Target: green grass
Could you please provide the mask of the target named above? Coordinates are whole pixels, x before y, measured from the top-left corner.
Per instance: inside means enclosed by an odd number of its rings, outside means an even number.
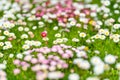
[[[70,45],[76,47],[80,46],[85,45],[89,48],[90,53],[88,53],[88,57],[89,59],[93,56],[100,56],[100,59],[101,57],[103,61],[106,54],[112,54],[118,56],[117,62],[119,62],[120,50],[120,43],[115,43],[111,40],[108,38],[104,40],[95,40],[95,42],[89,44],[84,41],[89,38],[95,34],[97,33],[97,31],[93,31],[93,26],[89,25],[88,28],[88,30],[84,30],[83,28],[79,28],[75,27],[70,28],[70,32],[69,33],[65,32],[61,32],[63,38],[64,37],[68,38],[68,42],[63,44],[65,44]],[[10,32],[14,32],[17,37],[16,39],[12,41],[13,48],[12,48],[8,50],[2,50],[2,48],[0,48],[0,52],[4,53],[4,57],[2,58],[0,58],[0,62],[3,62],[1,61],[6,60],[7,62],[7,67],[5,71],[7,72],[7,76],[8,80],[35,80],[35,73],[30,70],[30,69],[25,72],[26,71],[20,71],[22,72],[18,75],[17,76],[13,75],[13,69],[17,66],[13,65],[13,61],[15,58],[15,56],[14,57],[14,58],[9,58],[9,54],[12,53],[15,55],[23,52],[22,45],[24,44],[24,40],[20,39],[20,37],[23,33],[27,33],[25,32],[19,32],[18,29],[19,24],[18,26],[15,26],[12,30],[11,28]],[[25,20],[27,23],[26,27],[29,27],[31,32],[33,32],[35,36],[34,38],[29,38],[25,40],[27,40],[37,40],[42,42],[41,48],[42,47],[46,46],[51,47],[53,46],[53,42],[56,38],[55,39],[54,35],[59,32],[60,29],[56,31],[53,30],[53,28],[56,24],[56,22],[49,24],[50,23],[46,23],[44,28],[37,28],[36,30],[32,30],[32,26],[38,26],[38,21],[29,21]],[[77,74],[78,73],[80,76],[81,80],[85,80],[87,77],[92,76],[96,76],[92,74],[91,75],[91,71],[88,71],[82,70],[75,65],[71,63],[69,63],[69,68],[64,70],[60,70],[63,71],[65,73],[65,77],[62,79],[60,80],[67,80],[70,73],[71,68],[73,68]],[[103,80],[105,78],[109,78],[111,80],[118,80],[118,72],[115,68],[114,69],[115,65],[111,65],[112,70],[108,71],[105,71],[105,73],[99,76],[101,80]],[[49,40],[47,46],[40,35],[41,32],[43,32],[45,27],[48,34],[48,38],[51,40]],[[84,39],[80,38],[78,34],[78,31],[82,32],[86,32],[87,33],[87,37]],[[74,42],[72,42],[72,38],[74,38],[74,37],[79,39],[80,41],[76,43]],[[99,50],[100,52],[100,54],[95,54],[93,51],[95,50]],[[101,4],[99,2],[99,0],[96,0],[91,3]],[[111,16],[111,17],[117,20],[117,19],[119,15]],[[102,28],[109,28],[107,29],[111,30],[111,28],[103,25]],[[2,17],[3,13],[4,12],[0,11],[0,17]],[[99,14],[98,18],[100,19],[102,18]],[[112,12],[112,9],[113,11],[112,5],[110,7]],[[120,34],[120,32],[118,29],[117,33]],[[112,2],[116,2],[114,1],[112,0]],[[7,41],[7,40],[8,39],[4,40]],[[72,58],[71,61],[73,60]]]
[[[84,39],[82,39],[78,36],[79,35],[75,33],[78,31],[82,31],[80,30],[78,30],[74,27],[70,29],[72,31],[69,33],[65,33],[64,37],[67,37],[68,38],[68,42],[64,44],[71,45],[77,47],[77,46],[86,45],[88,46],[90,51],[92,52],[87,55],[90,57],[91,57],[97,54],[92,53],[93,50],[99,50],[100,52],[100,54],[98,56],[102,57],[100,58],[105,58],[103,57],[107,54],[104,52],[107,52],[114,55],[120,56],[119,51],[120,53],[119,45],[108,39],[101,41],[103,40],[97,40],[92,44],[86,44]],[[12,58],[12,59],[7,56],[11,53],[16,54],[24,51],[20,48],[22,47],[21,45],[25,42],[21,40],[18,42],[19,39],[17,39],[12,42],[12,43],[14,47],[12,49],[5,51],[4,52],[3,50],[4,56],[3,60],[7,60],[8,64],[7,62],[7,67],[6,71],[8,75],[7,76],[8,80],[34,80],[35,78],[35,73],[31,72],[33,71],[28,70],[27,72],[23,72],[16,76],[13,75],[13,72],[12,72],[15,67],[12,62],[13,62],[14,58]],[[92,73],[91,75],[89,71],[85,71],[80,69],[76,66],[72,64],[69,64],[69,69],[63,70],[62,70],[66,75],[64,79],[61,80],[67,80],[68,77],[66,76],[69,74],[70,70],[70,68],[72,68],[76,71],[75,72],[80,74],[81,78],[81,80],[86,80],[84,79],[88,77],[89,76],[94,76]],[[110,80],[118,80],[118,71],[114,69],[111,71],[106,72],[102,75],[99,76],[102,78],[110,78]],[[41,47],[44,46],[52,46],[52,41],[55,40],[54,35],[57,32],[52,30],[51,29],[52,25],[48,25],[47,31],[51,34],[48,34],[48,37],[51,39],[48,41],[48,45],[44,44],[44,42],[43,42]],[[34,40],[40,40],[42,42],[40,35],[40,32],[44,31],[42,30],[44,29],[39,29],[35,31],[34,32],[35,36]],[[74,37],[79,38],[81,42],[75,43],[70,40]],[[21,34],[19,33],[20,34],[15,34],[18,36]],[[90,31],[88,32],[93,32],[91,31]],[[119,59],[118,60],[119,62]]]

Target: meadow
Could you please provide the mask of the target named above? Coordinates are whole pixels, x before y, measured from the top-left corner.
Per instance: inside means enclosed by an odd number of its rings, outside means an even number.
[[[0,0],[0,80],[120,80],[120,14],[120,0]]]

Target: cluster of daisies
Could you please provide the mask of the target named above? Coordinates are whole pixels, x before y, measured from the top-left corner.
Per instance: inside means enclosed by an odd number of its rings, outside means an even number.
[[[110,41],[110,42],[106,48],[109,47],[110,43],[114,44],[114,45],[119,47],[120,39],[120,19],[119,15],[120,11],[120,0],[111,1],[109,0],[98,0],[99,4],[95,4],[93,0],[36,0],[0,0],[0,58],[0,80],[7,80],[7,75],[10,80],[9,75],[11,72],[14,78],[18,79],[20,74],[25,74],[22,72],[34,73],[36,80],[47,80],[45,79],[54,80],[67,80],[65,79],[72,80],[112,80],[105,76],[104,78],[104,74],[111,73],[112,76],[112,70],[117,72],[115,76],[120,79],[120,65],[119,58],[118,54],[112,54],[116,52],[107,53],[106,51],[97,50],[94,45],[99,44],[104,47],[104,44],[100,44],[103,42]],[[30,78],[24,75],[23,79],[28,80]],[[9,70],[7,67],[8,66],[15,66]],[[85,72],[87,75],[89,76],[85,76]],[[102,47],[100,48],[105,50]],[[31,76],[33,75],[28,75]]]
[[[98,56],[92,56],[89,61],[88,58],[88,54],[89,52],[87,47],[85,46],[81,46],[76,48],[71,46],[68,46],[64,44],[59,44],[61,45],[55,45],[50,48],[46,47],[37,48],[23,52],[20,56],[20,54],[18,54],[16,59],[13,62],[16,67],[13,71],[15,75],[17,75],[21,73],[23,71],[28,71],[30,70],[36,73],[36,80],[42,80],[47,79],[47,78],[51,80],[56,79],[60,79],[66,76],[64,72],[58,70],[70,68],[70,66],[74,66],[74,65],[78,66],[78,69],[83,70],[89,71],[90,74],[94,74],[96,76],[90,76],[85,80],[101,80],[100,75],[104,74],[104,72],[111,71],[113,68],[118,70],[119,72],[120,68],[120,62],[116,63],[116,62],[118,58],[117,56],[110,54],[106,55],[103,60]],[[71,68],[69,72],[70,74],[68,76],[68,80],[80,80],[80,78],[81,76],[75,72],[74,68]],[[97,50],[95,50],[94,53],[100,55],[100,52]],[[36,53],[37,53],[37,56],[33,55]],[[76,57],[72,60],[70,59],[74,57]],[[115,65],[114,67],[112,66],[113,64]],[[108,78],[107,80],[109,80]]]
[[[67,46],[62,44],[63,45],[56,45],[51,48],[45,47],[38,48],[31,50],[30,50],[23,52],[23,57],[18,57],[18,58],[14,60],[14,64],[15,64],[17,68],[13,71],[15,75],[19,74],[22,71],[28,71],[30,67],[30,70],[36,73],[36,80],[43,80],[47,78],[52,79],[60,79],[64,77],[64,73],[60,71],[57,70],[64,69],[68,68],[68,64],[67,63],[64,59],[69,59],[73,57],[73,51],[69,49],[71,49],[71,46]],[[34,55],[34,53],[37,53],[37,56]],[[63,59],[60,58],[62,57]],[[22,66],[22,70],[21,68]]]

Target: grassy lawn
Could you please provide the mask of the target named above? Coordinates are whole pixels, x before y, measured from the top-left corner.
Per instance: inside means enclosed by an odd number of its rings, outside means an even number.
[[[54,2],[53,3],[46,0],[0,0],[0,71],[2,71],[5,73],[0,73],[0,80],[119,80],[120,78],[120,18],[119,14],[120,14],[119,0],[70,0],[66,0],[67,2],[56,0],[49,0]],[[61,3],[52,4],[56,1]],[[53,59],[57,57],[58,61]],[[67,66],[65,69],[63,65]],[[31,53],[26,51],[32,51]],[[49,58],[51,55],[53,58]],[[46,60],[49,63],[45,63]],[[88,3],[87,1],[92,1]],[[61,46],[64,45],[64,47]],[[63,52],[58,51],[64,51]]]

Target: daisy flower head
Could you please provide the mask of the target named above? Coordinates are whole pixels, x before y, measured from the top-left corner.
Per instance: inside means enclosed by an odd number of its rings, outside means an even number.
[[[69,80],[80,80],[80,76],[76,73],[71,73],[68,77]]]
[[[80,32],[79,36],[83,38],[87,37],[86,36],[86,33],[84,32]]]
[[[113,55],[109,54],[105,56],[104,61],[108,64],[114,64],[116,61],[116,57]]]

